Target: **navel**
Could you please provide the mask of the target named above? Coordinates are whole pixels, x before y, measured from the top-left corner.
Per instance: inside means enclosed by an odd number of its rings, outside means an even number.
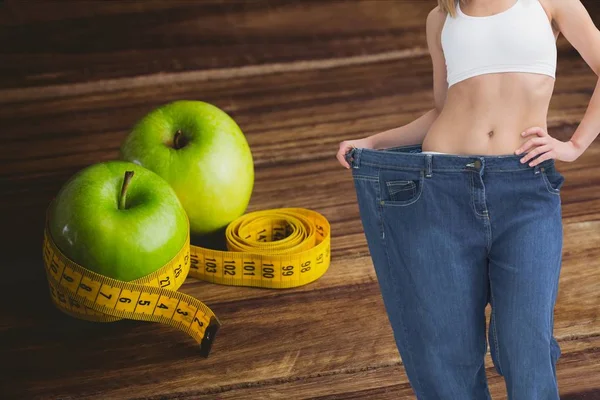
[[[488,136],[491,137],[492,137],[494,133],[493,129],[492,131],[489,131]]]

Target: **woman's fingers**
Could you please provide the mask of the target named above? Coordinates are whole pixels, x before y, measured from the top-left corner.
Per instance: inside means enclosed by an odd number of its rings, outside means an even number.
[[[337,157],[340,162],[345,168],[349,169],[350,167],[350,166],[346,160],[345,157],[345,155],[347,151],[343,150],[338,152]]]
[[[355,147],[351,144],[343,142],[340,144],[340,148],[336,156],[338,160],[345,168],[349,169],[350,167],[349,163],[346,161],[345,156],[348,151]]]
[[[336,156],[341,165],[348,169],[349,169],[349,165],[348,164],[345,160],[343,156],[338,152],[338,154]]]

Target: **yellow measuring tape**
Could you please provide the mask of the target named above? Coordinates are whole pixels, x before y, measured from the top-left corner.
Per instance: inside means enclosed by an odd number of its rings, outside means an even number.
[[[208,306],[191,296],[177,291],[188,276],[214,283],[239,286],[250,286],[281,289],[299,286],[315,281],[325,273],[330,263],[330,224],[324,216],[315,211],[302,208],[281,208],[245,214],[229,224],[226,229],[227,252],[191,245],[189,233],[185,244],[171,261],[151,274],[130,282],[120,281],[95,273],[72,261],[60,251],[51,236],[47,222],[44,234],[43,257],[52,300],[61,311],[77,318],[100,322],[110,322],[125,319],[159,322],[176,328],[188,334],[200,344],[201,356],[208,357],[213,342],[221,323]]]

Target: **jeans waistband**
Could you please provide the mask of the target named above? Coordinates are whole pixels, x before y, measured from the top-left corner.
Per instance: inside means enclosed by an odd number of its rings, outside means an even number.
[[[363,166],[371,166],[384,168],[417,170],[424,168],[431,171],[442,170],[463,170],[467,167],[490,171],[515,171],[529,169],[533,169],[535,173],[541,168],[547,168],[554,167],[554,159],[548,159],[534,166],[529,166],[529,163],[538,157],[535,157],[527,162],[521,164],[520,160],[527,154],[491,155],[467,155],[422,153],[422,144],[418,144],[382,149],[354,148],[346,154],[346,160],[352,168],[359,168]]]

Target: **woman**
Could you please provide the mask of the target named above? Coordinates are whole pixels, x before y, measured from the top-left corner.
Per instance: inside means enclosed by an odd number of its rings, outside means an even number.
[[[504,377],[509,400],[559,399],[555,365],[562,352],[553,334],[553,317],[562,258],[562,225],[560,189],[565,179],[555,168],[554,160],[575,161],[600,132],[600,80],[588,108],[570,141],[563,142],[548,135],[545,121],[555,81],[557,36],[561,31],[597,75],[600,71],[600,34],[580,0],[439,0],[426,19],[426,38],[433,65],[434,108],[407,125],[360,139],[340,142],[337,158],[344,167],[352,169],[362,223],[394,336],[410,382],[418,399],[490,399],[483,363],[487,351],[485,309],[489,302],[492,310],[487,336],[495,370]]]

